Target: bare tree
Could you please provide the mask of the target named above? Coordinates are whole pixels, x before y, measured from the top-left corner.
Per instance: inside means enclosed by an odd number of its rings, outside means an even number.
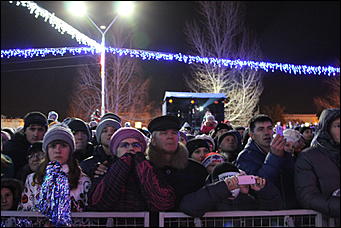
[[[247,30],[243,20],[243,8],[242,3],[238,2],[223,1],[219,2],[215,1],[199,2],[200,6],[199,12],[202,19],[198,22],[194,22],[186,24],[186,34],[191,47],[197,55],[220,58],[239,59],[252,59],[260,57],[260,51],[259,46],[255,40]],[[217,67],[206,64],[205,65],[193,64],[192,68],[194,72],[193,77],[185,80],[190,89],[196,92],[225,93],[229,100],[225,105],[225,118],[236,125],[246,125],[248,120],[257,112],[256,108],[261,94],[263,90],[261,73],[256,71],[244,68],[240,69],[232,69],[224,67]]]
[[[106,53],[106,75],[105,94],[106,92],[105,103],[106,111],[113,112],[117,114],[123,113],[130,115],[122,117],[127,121],[136,117],[139,113],[148,112],[148,97],[147,92],[150,84],[149,80],[145,80],[142,76],[137,60],[129,57],[124,57]],[[100,109],[101,103],[101,86],[100,65],[94,66],[96,67],[90,66],[79,69],[79,77],[76,82],[76,88],[72,96],[69,114],[71,116],[77,116],[88,120],[92,112],[96,109]],[[128,48],[132,46],[132,34],[123,30],[123,26],[117,24],[110,37],[107,42],[107,46],[122,47]],[[99,63],[99,55],[93,58]]]
[[[318,112],[321,112],[323,109],[328,108],[340,108],[340,76],[336,77],[334,77],[326,81],[326,83],[328,87],[328,94],[324,97],[316,97],[312,100],[314,100],[314,103],[318,110]]]

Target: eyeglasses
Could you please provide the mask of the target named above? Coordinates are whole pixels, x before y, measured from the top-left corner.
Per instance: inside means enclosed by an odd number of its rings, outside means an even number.
[[[41,153],[37,152],[39,153],[34,153],[29,155],[28,157],[29,159],[36,158],[41,159],[45,158],[45,153]]]
[[[124,148],[129,148],[129,146],[132,146],[134,148],[142,148],[142,145],[138,142],[131,143],[125,142],[121,142],[119,145],[119,147]]]

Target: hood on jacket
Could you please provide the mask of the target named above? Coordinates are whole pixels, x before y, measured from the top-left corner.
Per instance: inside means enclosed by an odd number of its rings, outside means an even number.
[[[334,141],[332,137],[329,132],[329,128],[330,128],[332,122],[338,118],[340,118],[340,109],[338,108],[329,108],[331,109],[326,109],[321,113],[317,130],[317,133],[312,141],[311,145],[313,146],[314,145],[319,144],[325,147],[333,146],[331,147],[339,146]]]
[[[161,168],[167,166],[169,166],[176,169],[183,169],[187,166],[188,162],[188,152],[187,147],[180,143],[178,143],[178,147],[172,160],[170,165],[166,163],[163,159],[162,155],[163,151],[158,150],[154,145],[149,144],[146,151],[147,157],[147,159],[153,163],[156,167]]]
[[[311,145],[313,147],[321,147],[323,152],[339,165],[340,157],[340,145],[335,142],[329,132],[329,128],[330,128],[332,122],[338,118],[340,118],[340,109],[338,108],[332,108],[330,109],[325,109],[321,114],[319,119],[319,123],[317,133],[313,139]]]

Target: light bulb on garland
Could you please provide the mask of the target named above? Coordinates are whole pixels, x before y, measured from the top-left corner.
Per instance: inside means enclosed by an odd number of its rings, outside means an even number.
[[[189,64],[208,64],[219,67],[226,67],[230,68],[241,69],[246,67],[258,71],[259,69],[270,72],[280,71],[289,74],[299,75],[303,74],[308,75],[318,75],[335,76],[336,74],[340,74],[340,68],[336,68],[331,66],[316,66],[298,65],[283,63],[259,62],[254,61],[222,59],[218,58],[187,55],[180,53],[175,54],[152,51],[107,47],[105,50],[106,52],[120,56],[125,56],[139,58],[143,60],[170,61],[176,61]],[[74,55],[79,54],[97,54],[101,52],[101,50],[95,48],[87,47],[69,48],[65,47],[63,48],[55,48],[33,49],[17,49],[1,50],[1,58],[22,57],[26,58],[39,57],[44,57],[48,55],[61,55],[70,54]]]

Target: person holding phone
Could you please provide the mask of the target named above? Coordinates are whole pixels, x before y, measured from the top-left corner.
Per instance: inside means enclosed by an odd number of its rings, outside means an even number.
[[[228,162],[223,162],[215,167],[212,173],[208,178],[205,186],[196,192],[184,196],[180,204],[180,210],[185,213],[193,217],[200,217],[209,211],[222,211],[245,210],[274,210],[280,208],[281,202],[280,192],[272,184],[267,182],[266,179],[256,176],[248,175],[244,172],[240,170],[234,165]]]
[[[274,124],[272,119],[268,116],[263,114],[259,114],[250,119],[249,124],[249,132],[250,138],[243,151],[240,152],[235,162],[236,166],[250,175],[259,176],[274,184],[278,188],[281,193],[283,205],[283,209],[290,209],[299,208],[296,198],[293,184],[291,185],[287,183],[293,183],[294,173],[294,159],[291,153],[285,152],[285,146],[287,142],[282,133],[282,127],[276,129],[277,133],[274,138]]]

